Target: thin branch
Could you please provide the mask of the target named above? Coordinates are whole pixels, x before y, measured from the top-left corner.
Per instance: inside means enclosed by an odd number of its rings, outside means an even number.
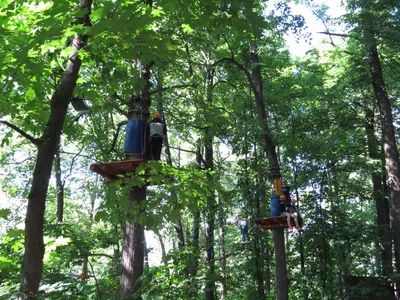
[[[233,84],[229,83],[225,80],[218,80],[213,86],[214,89],[219,83],[225,83],[233,87],[236,91],[238,90],[237,86],[236,86]]]
[[[88,262],[90,266],[93,276],[95,280],[96,289],[98,294],[98,298],[101,299],[102,299],[101,292],[100,288],[99,287],[98,281],[94,271],[93,265],[91,263],[89,259],[88,258]]]
[[[93,257],[97,256],[102,257],[106,257],[111,259],[114,260],[114,257],[110,255],[102,253],[90,253],[88,254],[87,254],[84,256]]]
[[[0,124],[1,123],[16,131],[20,134],[27,139],[36,146],[40,146],[42,143],[43,142],[39,139],[33,137],[18,127],[6,121],[0,120]]]
[[[112,151],[115,151],[115,147],[119,134],[121,126],[126,125],[127,123],[127,121],[124,121],[120,123],[117,126],[117,130],[114,135],[112,145],[109,151],[108,152],[109,155]]]
[[[97,159],[86,155],[84,155],[77,153],[69,152],[61,151],[59,152],[65,154],[69,155],[73,155],[82,157],[95,161],[97,161]]]
[[[318,32],[316,33],[323,34],[331,36],[336,36],[345,37],[352,38],[356,38],[356,37],[346,34],[332,33],[328,31],[326,32]]]
[[[234,59],[234,53],[232,48],[231,47],[231,46],[228,41],[225,35],[226,34],[222,34],[223,38],[227,45],[229,50],[230,50],[231,55],[231,59]]]
[[[191,150],[190,150],[179,148],[174,147],[170,146],[171,149],[173,149],[189,153],[192,153],[198,155],[198,152]],[[200,153],[199,157],[200,155],[200,158],[204,165],[207,165],[204,159],[201,155]]]
[[[69,167],[69,173],[63,178],[62,183],[63,188],[65,185],[65,183],[68,177],[72,176],[73,166],[76,161],[77,157],[81,155],[82,154],[79,154],[83,151],[83,147],[79,152],[79,153],[78,153],[73,157]]]
[[[114,98],[120,101],[122,104],[127,105],[130,103],[124,99],[115,92],[113,95],[113,99]]]
[[[229,62],[235,65],[244,72],[253,91],[254,89],[254,85],[252,79],[252,77],[250,73],[244,66],[234,59],[232,58],[223,58],[213,63],[213,66],[215,66],[221,63],[225,62]]]
[[[150,95],[151,95],[165,91],[171,89],[180,88],[193,87],[197,87],[197,85],[192,84],[188,84],[186,85],[177,85],[168,87],[164,87],[151,92],[150,91]]]

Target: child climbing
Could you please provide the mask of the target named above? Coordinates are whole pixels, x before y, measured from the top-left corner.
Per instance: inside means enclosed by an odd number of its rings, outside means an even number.
[[[237,219],[237,224],[241,231],[242,243],[244,243],[247,241],[245,240],[250,241],[250,237],[248,231],[248,224],[247,220],[238,216]]]
[[[290,197],[290,187],[285,179],[283,182],[282,191],[282,195],[280,195],[280,211],[282,216],[287,216],[287,220],[288,226],[290,231],[294,229],[291,223],[291,218],[293,217],[295,224],[296,228],[299,232],[303,230],[299,224],[298,211],[296,204],[296,199]]]
[[[299,224],[298,214],[298,210],[296,204],[296,199],[292,198],[291,201],[291,205],[288,207],[287,208],[286,215],[287,213],[287,221],[289,228],[290,231],[293,230],[293,227],[291,223],[291,216],[294,219],[296,228],[298,231],[302,231],[303,230]]]
[[[153,115],[153,119],[149,122],[150,136],[149,140],[150,160],[160,160],[161,155],[161,151],[164,139],[165,133],[165,125],[163,121],[161,120],[160,115],[159,113],[154,113]]]

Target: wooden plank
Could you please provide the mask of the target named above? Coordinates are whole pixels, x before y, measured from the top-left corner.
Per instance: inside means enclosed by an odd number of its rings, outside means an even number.
[[[114,182],[118,180],[120,176],[117,175],[123,175],[127,173],[134,173],[139,166],[144,164],[146,162],[143,160],[125,160],[123,161],[109,162],[99,163],[95,163],[90,166],[90,170],[93,171],[106,178],[106,183],[110,183]],[[134,175],[137,176],[144,177],[147,179],[151,178],[151,174],[147,173],[142,175]],[[158,185],[154,183],[150,183],[147,181],[147,185]],[[166,178],[168,179],[168,175]],[[160,183],[163,184],[163,182]]]
[[[100,175],[109,179],[115,179],[119,177],[117,175],[131,172],[135,172],[136,168],[140,165],[144,164],[146,162],[143,160],[127,160],[123,161],[109,162],[91,164],[90,169]]]
[[[286,228],[288,227],[287,223],[276,223],[278,224],[264,225],[258,225],[258,228],[262,230],[272,229],[277,228]]]
[[[259,218],[253,220],[255,224],[256,224],[258,228],[264,230],[278,228],[288,228],[287,220],[287,216],[279,216],[277,217]],[[294,224],[294,219],[295,218],[291,217],[291,223]]]

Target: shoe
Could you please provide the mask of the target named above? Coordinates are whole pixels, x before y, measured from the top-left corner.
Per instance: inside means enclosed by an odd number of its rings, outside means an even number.
[[[300,227],[297,227],[295,228],[299,231],[303,231],[304,230]]]
[[[291,226],[289,226],[289,231],[292,231],[294,228]]]

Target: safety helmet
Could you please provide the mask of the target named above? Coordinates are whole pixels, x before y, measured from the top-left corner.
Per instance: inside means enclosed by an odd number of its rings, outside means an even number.
[[[160,118],[160,114],[158,113],[154,113],[153,116],[154,119],[159,119]]]
[[[286,196],[284,195],[280,195],[280,201],[286,201]]]

